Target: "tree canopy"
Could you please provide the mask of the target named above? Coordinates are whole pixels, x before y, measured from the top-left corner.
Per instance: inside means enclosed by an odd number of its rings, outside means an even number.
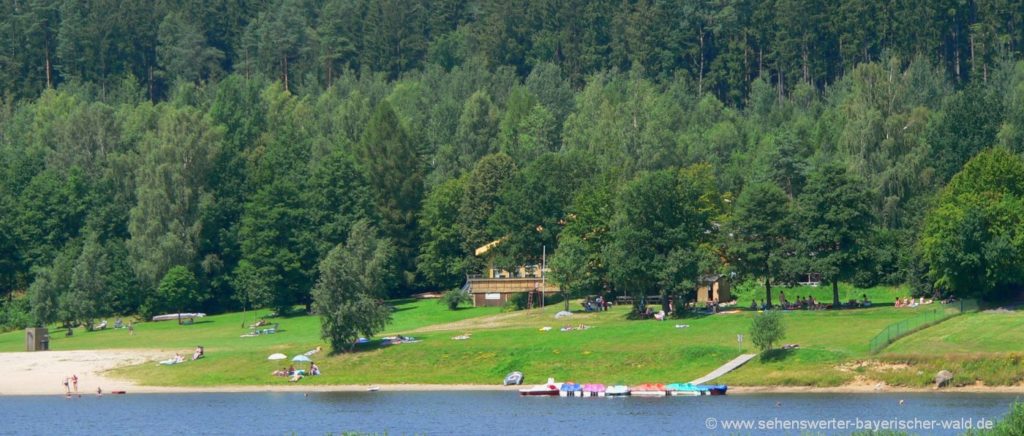
[[[614,1],[576,2],[277,0],[251,3],[143,2],[101,3],[21,1],[8,4],[0,18],[0,305],[9,329],[31,323],[89,324],[91,318],[165,308],[158,286],[173,267],[193,274],[201,297],[196,310],[215,312],[251,307],[312,309],[322,264],[336,246],[350,239],[356,222],[367,219],[394,248],[394,271],[378,299],[456,288],[486,265],[474,248],[501,239],[489,256],[499,268],[533,265],[546,250],[550,260],[549,278],[573,296],[612,292],[689,298],[700,275],[725,274],[739,281],[764,281],[765,287],[796,282],[810,272],[832,282],[910,284],[915,295],[935,292],[1003,298],[1019,286],[1015,184],[989,173],[1010,172],[1024,146],[1023,14],[1013,3],[840,1],[809,5],[795,1]]]
[[[371,337],[386,326],[391,318],[391,310],[380,298],[387,295],[389,286],[393,285],[395,270],[393,263],[395,258],[396,250],[390,239],[377,237],[377,230],[364,220],[355,223],[346,242],[333,248],[319,265],[320,278],[313,289],[313,310],[321,316],[322,337],[330,342],[335,352],[351,349],[360,336]]]

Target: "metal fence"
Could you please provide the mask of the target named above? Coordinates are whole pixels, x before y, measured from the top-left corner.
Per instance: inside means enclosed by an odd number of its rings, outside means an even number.
[[[978,310],[977,300],[960,300],[951,303],[939,305],[913,317],[890,324],[870,340],[869,349],[872,354],[877,353],[900,338],[960,314]]]

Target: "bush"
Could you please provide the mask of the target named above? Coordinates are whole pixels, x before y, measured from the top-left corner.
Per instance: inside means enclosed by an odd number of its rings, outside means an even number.
[[[785,336],[785,327],[784,320],[780,311],[776,310],[769,310],[758,314],[752,320],[750,335],[752,343],[763,353],[772,349],[772,345],[782,340]]]
[[[458,288],[453,288],[443,293],[438,302],[448,307],[449,310],[456,310],[460,304],[472,302],[468,293]]]
[[[14,295],[9,301],[0,302],[0,331],[7,331],[21,329],[28,327],[31,323],[31,315],[29,299],[24,293]]]
[[[1021,435],[1021,429],[1024,429],[1024,403],[1019,402],[1015,402],[1011,407],[1010,413],[1007,415],[990,430],[967,431],[966,435],[1007,436]]]

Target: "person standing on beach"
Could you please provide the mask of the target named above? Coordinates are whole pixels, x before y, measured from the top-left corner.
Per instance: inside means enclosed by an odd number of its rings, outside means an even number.
[[[70,392],[69,379],[66,375],[62,381],[63,384],[65,388],[65,394],[70,397]]]
[[[78,394],[78,380],[77,375],[75,375],[73,374],[71,381],[74,389],[74,393]]]

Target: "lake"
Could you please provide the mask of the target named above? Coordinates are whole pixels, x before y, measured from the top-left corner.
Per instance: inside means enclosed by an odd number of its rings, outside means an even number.
[[[1016,395],[944,393],[934,394],[758,394],[717,397],[602,398],[520,397],[513,392],[500,391],[444,392],[381,392],[369,393],[233,393],[90,395],[68,400],[61,396],[0,397],[0,434],[144,434],[167,433],[206,434],[320,434],[350,432],[400,434],[515,435],[564,434],[848,434],[868,424],[898,426],[918,434],[959,434],[964,423],[996,421],[1008,411]]]

